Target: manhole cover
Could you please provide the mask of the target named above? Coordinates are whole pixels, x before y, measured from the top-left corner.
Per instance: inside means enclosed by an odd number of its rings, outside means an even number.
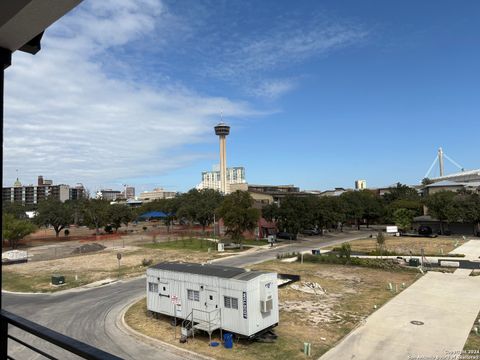
[[[424,325],[424,322],[415,320],[414,320],[410,322],[412,323],[410,324],[417,325]]]

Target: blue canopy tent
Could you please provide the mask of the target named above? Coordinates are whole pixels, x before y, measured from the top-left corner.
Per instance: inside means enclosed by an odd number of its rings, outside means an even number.
[[[171,216],[171,214],[160,211],[152,211],[143,214],[139,216],[139,218],[144,219],[163,219],[169,216]]]

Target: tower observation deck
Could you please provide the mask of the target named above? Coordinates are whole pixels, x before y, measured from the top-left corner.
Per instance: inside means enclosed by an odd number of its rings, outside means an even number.
[[[229,135],[230,130],[230,126],[222,122],[223,123],[220,123],[214,127],[215,131],[215,134],[218,136],[225,136]]]

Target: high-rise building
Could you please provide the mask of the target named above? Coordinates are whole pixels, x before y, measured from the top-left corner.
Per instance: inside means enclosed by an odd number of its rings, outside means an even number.
[[[86,191],[83,185],[82,184],[78,184],[74,187],[72,187],[69,189],[70,193],[70,200],[78,200],[87,196]]]
[[[358,190],[362,190],[367,189],[367,185],[366,180],[356,180],[355,183],[355,189]]]
[[[212,171],[208,171],[202,172],[202,181],[197,187],[197,189],[213,189],[222,192],[221,181],[221,170],[214,170]],[[231,192],[230,185],[235,184],[246,184],[245,173],[245,167],[232,167],[226,169],[226,194]]]
[[[134,199],[135,197],[135,187],[127,186],[125,188],[125,198],[128,199]]]
[[[63,202],[70,199],[70,189],[69,185],[62,184],[54,185],[52,180],[44,180],[42,176],[38,177],[37,185],[22,185],[18,178],[16,180],[13,187],[2,187],[2,201],[8,203],[18,203],[26,205],[31,205],[36,204],[50,196]]]

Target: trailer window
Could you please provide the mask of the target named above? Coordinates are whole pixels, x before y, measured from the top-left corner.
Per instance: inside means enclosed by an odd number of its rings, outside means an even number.
[[[198,303],[199,299],[199,291],[192,290],[188,289],[187,292],[187,293],[188,300],[197,301]]]
[[[233,297],[224,296],[224,307],[226,308],[237,309],[238,311],[238,299]]]
[[[158,284],[149,282],[148,285],[149,291],[152,292],[158,292]]]

